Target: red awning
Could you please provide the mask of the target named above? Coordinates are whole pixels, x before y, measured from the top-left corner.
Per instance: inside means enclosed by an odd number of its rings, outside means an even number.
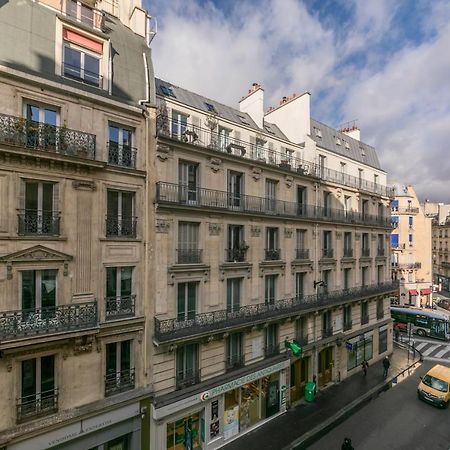
[[[426,295],[431,294],[431,289],[429,288],[424,288],[426,289],[421,289],[421,291],[420,291],[422,295]]]
[[[414,289],[410,289],[412,290],[409,290],[409,294],[412,295],[418,295],[418,291]]]

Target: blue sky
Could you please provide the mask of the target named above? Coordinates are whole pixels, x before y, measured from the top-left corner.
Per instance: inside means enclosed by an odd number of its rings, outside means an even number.
[[[311,92],[311,110],[314,118],[336,127],[355,118],[361,130],[362,140],[376,147],[382,165],[391,181],[414,185],[421,200],[450,202],[450,50],[450,0],[169,0],[145,0],[145,5],[158,21],[158,33],[152,44],[156,75],[176,84],[232,106],[237,106],[239,99],[256,80],[265,88],[265,107],[276,105],[282,96],[305,91]]]

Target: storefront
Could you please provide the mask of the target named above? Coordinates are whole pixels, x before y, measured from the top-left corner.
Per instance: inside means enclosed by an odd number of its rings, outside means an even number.
[[[289,359],[273,365],[247,374],[222,384],[215,386],[184,399],[159,407],[153,407],[153,416],[155,428],[153,447],[158,449],[181,450],[215,449],[249,431],[286,410],[286,376],[289,365]]]
[[[350,371],[358,367],[361,367],[361,365],[364,360],[370,362],[373,357],[373,331],[372,331],[356,336],[353,338],[346,341],[347,357],[347,371]]]

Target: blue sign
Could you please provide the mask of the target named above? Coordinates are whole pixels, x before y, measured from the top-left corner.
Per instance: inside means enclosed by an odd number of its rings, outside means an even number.
[[[346,342],[346,344],[345,344],[347,349],[349,350],[353,350],[353,344],[350,342]]]

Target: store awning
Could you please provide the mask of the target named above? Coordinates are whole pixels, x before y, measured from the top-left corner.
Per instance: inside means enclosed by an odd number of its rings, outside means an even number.
[[[409,292],[410,295],[418,295],[418,291],[414,289],[410,289]]]
[[[426,295],[431,294],[431,289],[429,288],[424,288],[426,289],[421,289],[421,291],[420,291],[422,295]]]

